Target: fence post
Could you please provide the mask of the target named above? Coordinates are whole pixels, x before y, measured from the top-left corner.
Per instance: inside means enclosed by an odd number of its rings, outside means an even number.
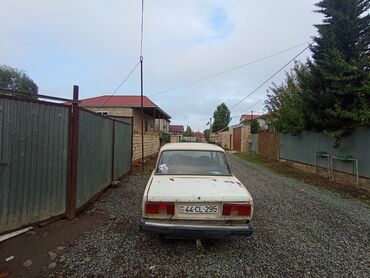
[[[276,135],[277,137],[277,141],[276,139],[277,143],[277,161],[280,161],[280,134],[279,132],[275,133],[278,135]]]
[[[111,173],[112,177],[111,179],[113,182],[115,178],[114,174],[115,170],[115,120],[113,120],[113,124],[112,137],[112,157],[111,168],[112,172]]]
[[[69,153],[69,176],[67,190],[67,196],[66,217],[69,219],[74,219],[76,214],[76,207],[77,173],[78,147],[78,141],[79,119],[79,106],[78,102],[79,96],[79,87],[75,85],[73,87],[73,97],[71,119],[70,124]]]
[[[130,172],[131,172],[133,167],[132,166],[133,155],[134,139],[134,119],[135,118],[131,117],[131,151],[130,166]]]

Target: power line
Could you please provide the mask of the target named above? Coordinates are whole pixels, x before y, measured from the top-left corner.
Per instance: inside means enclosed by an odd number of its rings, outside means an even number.
[[[120,84],[114,92],[110,95],[108,99],[106,99],[104,103],[101,105],[103,106],[110,100],[112,96],[116,94],[117,92],[129,78],[138,66],[139,66],[140,62],[138,62],[132,69],[122,82]]]
[[[150,97],[159,95],[172,91],[176,90],[180,88],[188,86],[192,84],[200,82],[219,76],[248,66],[265,60],[279,55],[289,51],[297,48],[303,45],[307,44],[307,42],[300,44],[283,50],[267,56],[258,59],[238,66],[236,66],[227,70],[222,71],[214,74],[209,75],[205,77],[191,81],[182,85],[168,89],[154,93],[154,94],[150,95]]]
[[[254,107],[256,105],[260,103],[266,99],[264,98],[260,100],[250,106],[246,109],[244,110],[247,111],[240,114],[248,113],[250,109]],[[232,117],[239,117],[235,115],[235,116]]]
[[[239,102],[235,105],[228,110],[230,111],[234,108],[240,104],[251,95],[254,93],[264,85],[275,76],[288,65],[300,55],[313,44],[311,42],[306,48],[301,51],[293,58],[276,72],[259,86],[255,89],[249,94]],[[240,114],[248,113],[247,112],[252,108],[266,99],[267,98],[263,98],[258,101],[250,106],[246,109],[245,110],[246,112]],[[240,116],[234,115],[236,116],[231,116],[231,119],[239,117]]]
[[[284,69],[287,66],[299,56],[309,48],[312,44],[311,42],[308,46],[307,46],[301,51],[286,63],[281,67],[273,74],[261,84],[250,93],[237,103],[230,108],[229,111],[230,111],[239,105],[246,100],[246,99],[257,91],[268,82]]]

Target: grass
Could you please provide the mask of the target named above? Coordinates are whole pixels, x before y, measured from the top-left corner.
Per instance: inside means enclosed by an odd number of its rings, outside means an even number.
[[[256,155],[257,154],[251,153],[236,153],[236,155],[245,160],[249,162],[261,165],[262,164],[266,161],[266,159]]]
[[[249,162],[254,163],[263,167],[267,168],[280,175],[298,180],[298,181],[320,187],[327,190],[332,192],[339,193],[342,197],[346,198],[353,197],[357,199],[362,201],[370,206],[370,193],[367,194],[355,187],[350,185],[345,185],[334,182],[330,182],[327,178],[303,171],[293,167],[290,163],[286,162],[282,162],[261,157],[253,153],[236,153],[237,156]]]

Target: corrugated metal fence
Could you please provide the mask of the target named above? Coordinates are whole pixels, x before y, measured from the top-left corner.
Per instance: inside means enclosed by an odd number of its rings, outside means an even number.
[[[321,133],[309,132],[303,132],[301,135],[295,136],[288,134],[280,133],[280,158],[312,165],[314,165],[316,152],[321,151],[327,152],[331,156],[350,155],[356,159],[358,159],[359,169],[359,175],[365,177],[370,178],[370,128],[358,128],[353,134],[347,137],[343,138],[340,148],[334,148],[335,140]],[[352,174],[355,174],[354,167],[354,163],[350,162],[346,162],[339,160],[335,160],[334,170]],[[317,158],[317,164],[322,167],[328,168],[327,158]]]
[[[36,101],[22,100],[8,96],[0,95],[0,233],[18,228],[27,224],[44,220],[51,217],[65,214],[68,200],[67,189],[70,181],[71,135],[71,107],[67,105]],[[132,124],[100,116],[80,108],[79,119],[76,195],[76,208],[81,207],[110,184],[115,179],[130,171],[131,167],[132,147]]]
[[[79,126],[77,185],[77,207],[81,207],[91,198],[108,186],[112,180],[121,176],[129,171],[131,167],[131,125],[127,123],[114,120],[101,116],[87,110],[80,109]]]
[[[56,105],[27,102],[4,98],[0,98],[0,163],[3,163],[0,167],[0,233],[4,231],[14,229],[25,224],[45,219],[65,213],[66,197],[67,175],[69,107]]]
[[[252,134],[251,141],[252,145],[251,143],[251,150],[252,152],[256,152],[257,154],[258,146],[258,134]]]

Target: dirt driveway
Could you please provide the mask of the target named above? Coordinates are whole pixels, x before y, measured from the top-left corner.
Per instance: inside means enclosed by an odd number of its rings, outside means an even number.
[[[197,250],[194,241],[178,240],[163,240],[157,237],[140,233],[138,226],[140,218],[141,198],[148,176],[132,175],[123,180],[120,187],[112,189],[99,201],[94,206],[92,214],[108,216],[106,221],[97,223],[92,230],[85,233],[77,240],[71,243],[64,254],[66,260],[58,265],[50,277],[243,277],[247,276],[258,277],[366,277],[370,272],[370,206],[355,200],[344,198],[337,194],[278,175],[265,168],[247,162],[233,155],[229,155],[232,168],[236,176],[248,187],[255,201],[255,216],[254,220],[255,234],[252,238],[234,237],[223,240],[210,240],[203,242],[203,250]]]

